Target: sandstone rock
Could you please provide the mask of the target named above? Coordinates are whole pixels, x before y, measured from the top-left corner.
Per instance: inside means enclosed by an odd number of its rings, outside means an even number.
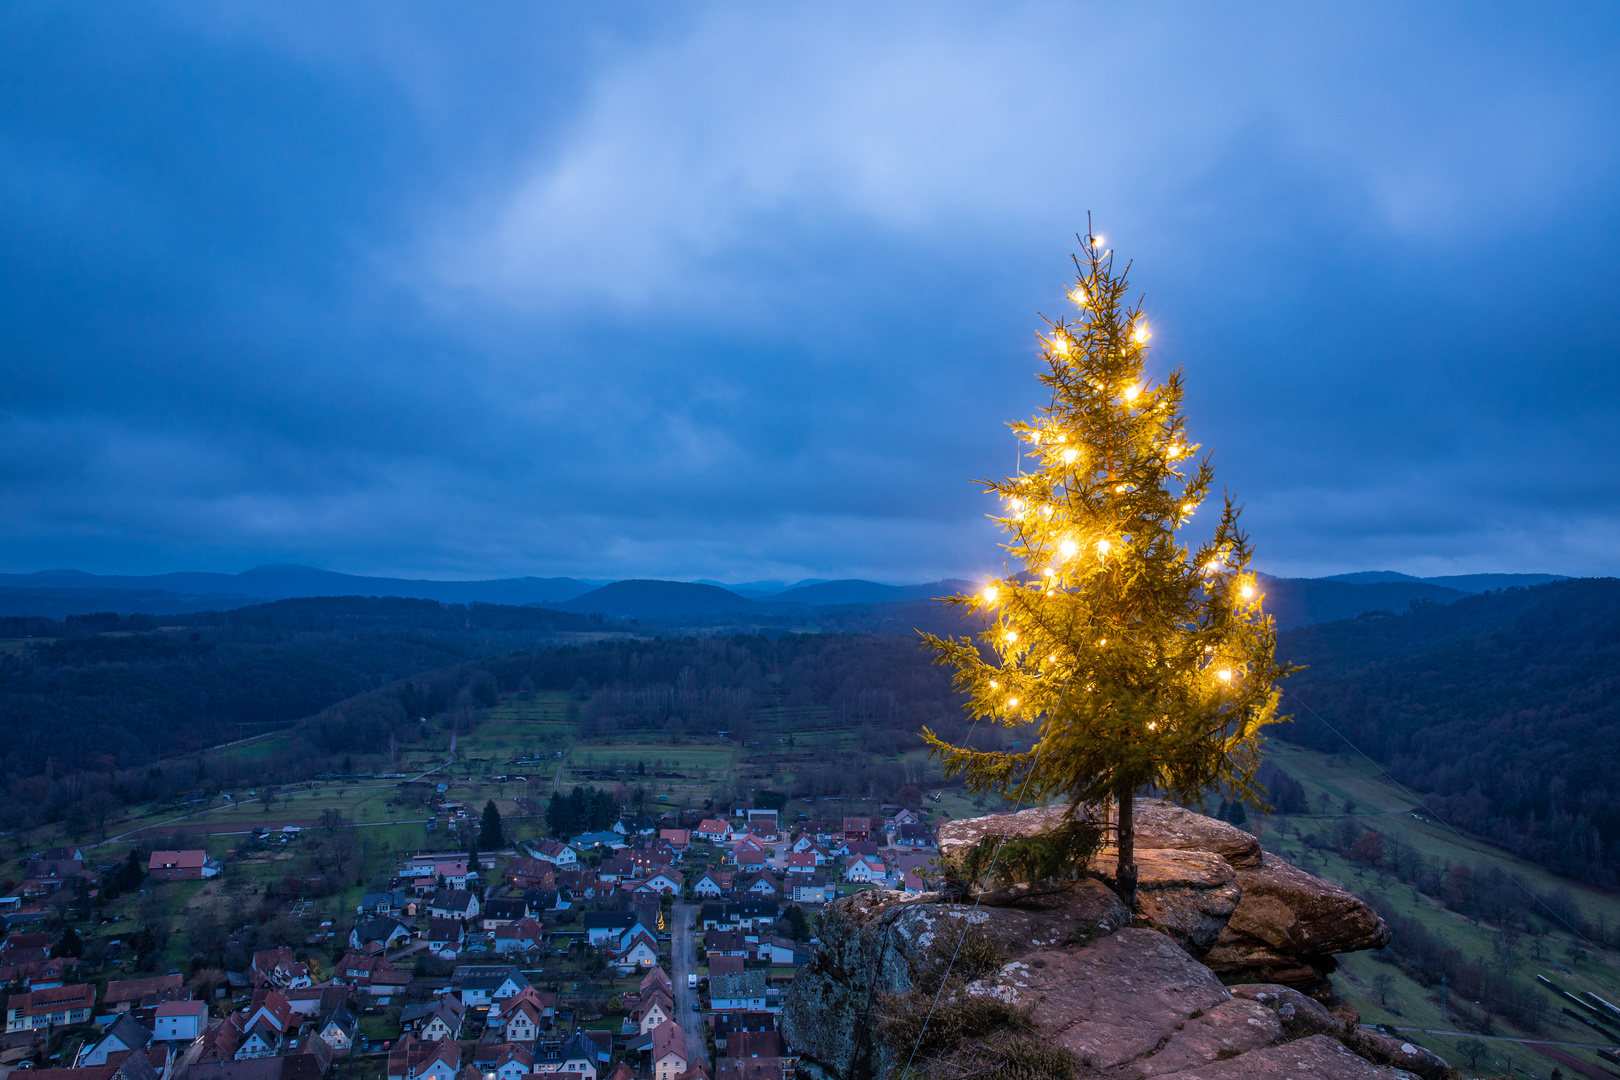
[[[1227,981],[1259,981],[1286,984],[1308,992],[1324,990],[1326,974],[1335,969],[1334,953],[1381,948],[1390,941],[1391,931],[1371,908],[1341,887],[1305,873],[1274,854],[1265,853],[1261,868],[1236,872],[1243,898],[1204,961]]]
[[[1242,893],[1237,884],[1237,873],[1220,855],[1190,850],[1147,849],[1135,853],[1138,871],[1137,914],[1141,921],[1173,938],[1195,957],[1202,957],[1218,939],[1239,905]],[[1104,866],[1098,870],[1111,883],[1113,866]]]
[[[1187,1070],[1283,1041],[1285,1034],[1277,1015],[1265,1006],[1253,1001],[1233,999],[1215,1005],[1202,1015],[1194,1016],[1155,1053],[1120,1067],[1113,1074],[1122,1080],[1139,1080]]]
[[[1014,814],[994,815],[946,822],[939,827],[937,841],[940,854],[945,861],[957,860],[965,850],[976,844],[986,836],[998,835],[1011,836],[1027,836],[1053,829],[1067,820],[1067,807],[1061,805],[1025,810]],[[1083,808],[1080,818],[1086,819]]]
[[[841,1078],[882,1076],[893,1066],[892,1052],[873,1039],[871,1017],[882,995],[903,993],[912,986],[915,970],[941,934],[949,941],[969,919],[1013,958],[1035,950],[1060,947],[1108,933],[1129,921],[1127,912],[1114,894],[1100,882],[1087,880],[1060,894],[1043,897],[1041,911],[939,903],[936,897],[908,897],[905,893],[865,891],[825,906],[818,921],[819,946],[811,961],[799,971],[783,1011],[785,1037],[805,1056],[809,1070]]]
[[[1450,1071],[1446,1061],[1425,1048],[1396,1036],[1389,1035],[1375,1029],[1355,1028],[1343,1040],[1345,1045],[1362,1057],[1375,1063],[1388,1065],[1414,1073],[1426,1080],[1442,1080]]]
[[[1236,997],[1255,1001],[1275,1011],[1288,1038],[1297,1038],[1314,1034],[1341,1035],[1346,1025],[1320,1003],[1292,988],[1278,984],[1235,984],[1227,988]]]
[[[1136,849],[1173,849],[1209,852],[1222,856],[1235,870],[1258,869],[1262,864],[1262,850],[1258,839],[1246,831],[1162,800],[1143,800],[1138,803],[1134,816]]]
[[[1254,1050],[1232,1058],[1174,1073],[1161,1075],[1157,1080],[1414,1080],[1414,1074],[1400,1069],[1372,1064],[1352,1053],[1334,1039],[1322,1034],[1290,1042]]]
[[[1232,999],[1212,973],[1166,937],[1152,930],[1124,929],[1077,949],[1044,950],[1004,966],[1000,972],[971,985],[968,992],[991,994],[1014,1005],[1030,1008],[1042,1039],[1073,1051],[1083,1064],[1095,1070],[1111,1069],[1151,1054],[1195,1016]]]

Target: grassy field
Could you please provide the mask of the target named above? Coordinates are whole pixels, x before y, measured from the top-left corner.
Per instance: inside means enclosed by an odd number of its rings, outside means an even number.
[[[1521,937],[1504,957],[1499,927],[1465,917],[1379,871],[1353,864],[1328,850],[1308,847],[1294,834],[1317,832],[1340,819],[1345,799],[1355,802],[1354,818],[1366,827],[1403,837],[1425,856],[1456,864],[1494,864],[1537,893],[1568,888],[1588,922],[1604,914],[1612,926],[1620,916],[1620,894],[1557,877],[1490,845],[1459,837],[1416,807],[1411,797],[1360,756],[1327,755],[1274,741],[1267,745],[1271,758],[1304,784],[1312,810],[1322,808],[1321,796],[1327,795],[1329,813],[1255,823],[1265,846],[1307,870],[1359,892],[1372,892],[1385,904],[1441,936],[1478,964],[1494,966],[1530,983],[1538,973],[1577,995],[1587,990],[1611,1001],[1620,1001],[1620,956],[1579,939],[1544,910],[1537,921],[1540,934]],[[1454,1009],[1442,1020],[1438,991],[1406,977],[1399,967],[1364,953],[1346,955],[1334,980],[1339,993],[1360,1011],[1364,1022],[1433,1031],[1458,1029]],[[1491,1057],[1478,1062],[1482,1071],[1548,1078],[1557,1063],[1517,1042],[1485,1038]],[[1599,1033],[1562,1015],[1556,994],[1538,985],[1552,1006],[1543,1030],[1531,1032],[1496,1019],[1491,1027],[1500,1036],[1586,1043],[1602,1043]],[[1456,1066],[1468,1060],[1457,1044],[1470,1037],[1412,1033]],[[1589,1050],[1564,1047],[1565,1052],[1614,1072]],[[1587,953],[1570,971],[1553,967],[1556,962],[1568,969],[1572,946]]]

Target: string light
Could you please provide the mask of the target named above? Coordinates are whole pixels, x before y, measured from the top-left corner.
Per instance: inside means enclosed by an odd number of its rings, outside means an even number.
[[[1095,546],[1099,556],[1105,557],[1109,552],[1111,547],[1108,541],[1101,539]]]
[[[1065,464],[1071,464],[1077,459],[1079,455],[1078,451],[1072,448],[1067,448],[1062,453],[1062,458]]]
[[[1105,242],[1105,238],[1099,235],[1100,236],[1094,236],[1091,240],[1092,247],[1100,247]]]
[[[994,604],[998,596],[998,590],[993,586],[989,586],[984,590],[983,595],[984,601],[989,604]]]
[[[1008,704],[1009,708],[1014,710],[1018,707],[1020,699],[1015,697],[1009,699]]]
[[[1241,596],[1245,599],[1253,598],[1254,593],[1254,589],[1249,585],[1246,584],[1241,587],[1240,592]]]
[[[1122,484],[1115,486],[1115,493],[1123,493],[1127,491],[1129,485]]]
[[[999,689],[999,683],[995,680],[990,680],[989,684],[992,689]]]
[[[1077,286],[1069,292],[1069,299],[1079,306],[1084,307],[1088,301],[1088,296],[1084,286]]]
[[[1097,641],[1097,647],[1106,647],[1107,643],[1107,638],[1102,638]]]
[[[1133,403],[1141,392],[1141,388],[1135,383],[1129,385],[1123,390],[1122,395],[1127,403]]]
[[[1012,643],[1017,641],[1018,636],[1016,632],[1010,630],[1005,633],[1004,638],[1007,643]]]
[[[1049,577],[1049,578],[1055,576],[1055,571],[1049,567],[1044,570],[1044,576]]]
[[[1065,539],[1060,545],[1060,551],[1064,559],[1070,558],[1076,554],[1078,550],[1078,545],[1072,540]]]
[[[1055,338],[1052,343],[1052,349],[1061,354],[1067,354],[1069,350],[1067,342],[1060,338]]]
[[[1148,326],[1145,320],[1138,320],[1132,332],[1132,339],[1138,344],[1144,344],[1151,336]]]
[[[1217,672],[1217,677],[1223,682],[1230,682],[1232,678],[1232,673],[1230,669],[1222,669]]]

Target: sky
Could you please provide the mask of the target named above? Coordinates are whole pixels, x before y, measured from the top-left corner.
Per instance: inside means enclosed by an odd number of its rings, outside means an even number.
[[[1015,468],[1008,423],[1040,407],[1039,315],[1059,315],[1086,215],[1125,259],[1155,328],[1151,369],[1185,368],[1190,428],[1244,508],[1263,571],[1620,573],[1620,64],[1620,9],[1608,5],[804,4],[16,4],[0,17],[0,571],[168,572],[295,562],[355,573],[454,578],[542,576],[929,581],[1001,565],[988,499],[972,481]]]

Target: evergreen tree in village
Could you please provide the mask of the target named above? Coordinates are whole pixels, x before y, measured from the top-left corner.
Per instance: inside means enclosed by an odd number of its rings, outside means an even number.
[[[1116,276],[1113,253],[1088,231],[1069,298],[1078,307],[1074,317],[1050,321],[1041,339],[1052,401],[1029,422],[1010,425],[1025,443],[1029,472],[982,485],[1000,499],[1008,566],[981,594],[948,598],[953,607],[982,615],[986,628],[978,642],[925,635],[938,663],[952,665],[972,718],[1011,727],[1034,725],[1030,745],[1013,753],[953,746],[924,731],[947,772],[1026,807],[1065,800],[1071,811],[1113,803],[1118,817],[1115,889],[1135,907],[1133,799],[1148,788],[1186,802],[1212,789],[1255,801],[1262,726],[1277,721],[1278,681],[1293,670],[1274,659],[1275,628],[1248,567],[1253,551],[1228,495],[1209,539],[1192,552],[1176,538],[1210,491],[1214,469],[1186,431],[1180,369],[1154,383],[1144,371],[1150,335],[1140,302],[1127,307],[1128,266]]]

